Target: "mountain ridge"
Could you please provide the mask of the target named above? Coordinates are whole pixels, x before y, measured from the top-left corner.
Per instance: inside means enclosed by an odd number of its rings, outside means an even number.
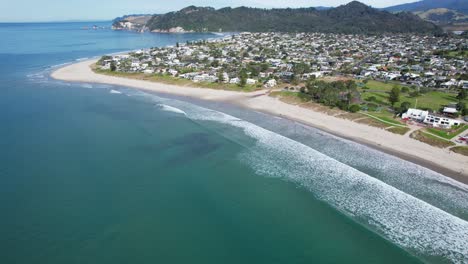
[[[391,12],[398,12],[405,11],[409,12],[426,11],[432,9],[441,8],[445,8],[457,11],[463,13],[468,14],[468,1],[464,0],[422,0],[422,1],[392,6],[384,8],[382,9]]]
[[[148,30],[158,32],[239,32],[243,31],[260,32],[269,32],[273,31],[284,32],[314,32],[360,34],[399,33],[442,33],[441,29],[432,23],[423,20],[417,16],[409,13],[394,14],[373,8],[357,1],[333,8],[319,9],[313,7],[303,8],[279,8],[269,9],[253,8],[244,6],[235,8],[228,7],[217,9],[210,7],[189,6],[177,11],[159,15],[153,15],[148,21],[145,26]]]

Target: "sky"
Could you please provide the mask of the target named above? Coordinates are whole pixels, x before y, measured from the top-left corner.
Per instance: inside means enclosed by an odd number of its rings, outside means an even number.
[[[289,7],[336,6],[348,3],[352,0],[240,0],[193,0],[189,1],[183,0],[0,0],[0,22],[34,22],[57,21],[83,20],[87,21],[96,20],[110,20],[116,17],[128,14],[138,14],[147,13],[151,14],[175,11],[190,5],[203,6],[211,6],[216,8],[245,6],[266,8],[281,7]],[[414,2],[417,0],[360,0],[364,3],[376,7],[385,7],[410,2]]]

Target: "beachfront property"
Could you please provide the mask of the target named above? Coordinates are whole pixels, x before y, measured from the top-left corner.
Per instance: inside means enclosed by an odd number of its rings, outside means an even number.
[[[437,115],[425,110],[416,109],[410,108],[406,113],[402,114],[402,120],[411,120],[419,122],[425,124],[429,126],[438,128],[449,129],[453,126],[457,126],[461,124],[462,121],[449,118],[445,116]]]
[[[240,85],[242,78],[246,79],[247,84],[259,87],[272,88],[281,83],[292,83],[298,81],[305,81],[311,78],[319,78],[329,75],[343,75],[357,79],[369,79],[398,82],[402,85],[435,89],[447,89],[468,88],[468,61],[463,55],[443,56],[448,52],[456,53],[468,49],[468,40],[463,38],[399,34],[372,36],[314,33],[254,33],[245,32],[211,40],[180,43],[174,46],[139,50],[125,55],[109,56],[100,61],[100,67],[105,70],[109,70],[113,64],[116,71],[127,72],[138,72],[148,74],[166,74],[178,78],[184,78],[196,82],[220,82]]]

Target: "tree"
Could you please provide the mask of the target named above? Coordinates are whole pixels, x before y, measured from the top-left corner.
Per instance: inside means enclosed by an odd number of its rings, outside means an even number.
[[[468,115],[468,110],[466,106],[466,103],[462,102],[459,102],[457,105],[457,109],[460,113],[462,115]]]
[[[219,84],[220,83],[224,82],[224,73],[221,69],[219,72],[218,70],[218,77],[217,75],[218,79]]]
[[[113,61],[110,65],[110,70],[112,71],[116,71],[116,66],[114,62]]]
[[[400,101],[400,89],[396,86],[394,86],[391,91],[390,90],[388,101],[389,99],[389,101],[393,108],[395,104],[396,103]]]
[[[402,102],[398,110],[398,113],[402,114],[403,113],[407,112],[410,107],[411,107],[411,103],[407,102]]]
[[[244,67],[240,72],[240,81],[239,85],[242,87],[244,87],[246,85],[247,79],[247,73]]]
[[[361,111],[361,107],[358,105],[354,104],[349,107],[349,111],[352,113],[355,113],[359,111],[360,109]]]
[[[298,85],[299,84],[299,80],[297,76],[294,74],[293,73],[291,83],[294,85]]]
[[[465,89],[461,89],[456,98],[460,100],[466,99],[467,97],[467,93]]]

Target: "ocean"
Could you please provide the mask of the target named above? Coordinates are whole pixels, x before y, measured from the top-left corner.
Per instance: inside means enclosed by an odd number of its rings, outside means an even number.
[[[105,54],[150,47],[172,45],[192,40],[219,37],[211,34],[154,34],[111,31],[109,22],[84,23],[34,23],[0,24],[0,178],[0,258],[3,263],[322,263],[468,263],[468,186],[420,166],[296,122],[222,103],[144,92],[124,87],[87,83],[69,83],[50,79],[49,73],[61,65]],[[108,28],[96,30],[82,29],[95,24]]]

